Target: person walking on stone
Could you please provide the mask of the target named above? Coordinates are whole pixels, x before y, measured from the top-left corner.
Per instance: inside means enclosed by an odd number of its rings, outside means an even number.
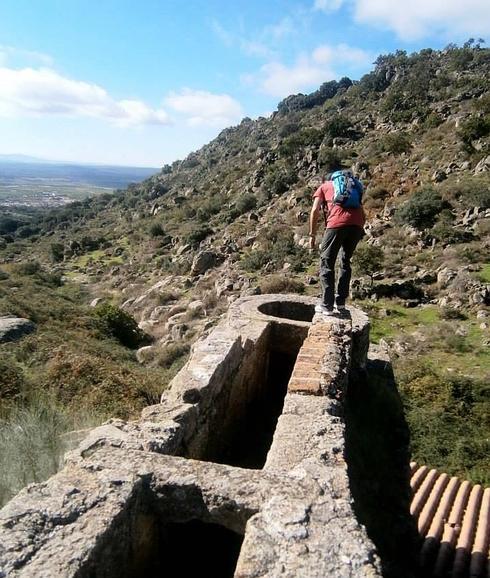
[[[320,277],[322,288],[322,298],[320,303],[315,307],[315,311],[328,316],[345,312],[345,304],[349,293],[351,274],[351,259],[357,245],[364,235],[365,214],[362,205],[363,185],[350,171],[339,170],[332,173],[329,178],[325,178],[313,195],[313,203],[309,221],[310,249],[315,250],[318,220],[320,213],[324,214],[326,229],[320,246]],[[335,262],[340,251],[340,273],[335,295]]]

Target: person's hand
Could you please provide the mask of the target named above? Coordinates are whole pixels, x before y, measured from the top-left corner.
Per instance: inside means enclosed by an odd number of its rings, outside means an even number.
[[[310,251],[314,251],[316,247],[316,236],[314,235],[310,235],[310,239],[309,244]]]

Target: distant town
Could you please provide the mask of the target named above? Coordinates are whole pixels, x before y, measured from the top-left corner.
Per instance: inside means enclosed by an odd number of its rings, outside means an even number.
[[[19,207],[38,208],[52,208],[65,205],[76,200],[80,200],[87,197],[126,188],[129,184],[139,182],[158,172],[159,168],[147,167],[133,167],[73,164],[50,161],[14,155],[0,155],[0,207],[9,208]]]

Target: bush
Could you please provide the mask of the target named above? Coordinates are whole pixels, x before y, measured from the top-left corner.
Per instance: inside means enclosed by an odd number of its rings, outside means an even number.
[[[267,228],[261,231],[258,238],[260,244],[260,248],[254,249],[243,255],[241,261],[242,268],[247,271],[257,271],[270,262],[271,269],[276,270],[280,268],[287,262],[290,264],[293,271],[302,271],[312,258],[306,250],[299,246],[294,241],[294,236],[289,226],[278,225]]]
[[[280,154],[284,156],[292,156],[306,147],[310,146],[314,147],[318,147],[324,138],[324,133],[321,129],[311,128],[305,128],[300,131],[293,134],[282,141],[279,147]]]
[[[490,208],[490,186],[488,182],[488,178],[483,175],[462,175],[456,182],[451,179],[442,183],[441,188],[444,197],[450,201],[455,201],[464,209],[471,208],[475,206],[483,208]]]
[[[352,127],[352,123],[348,118],[340,114],[333,117],[327,122],[326,127],[326,131],[331,138],[342,137],[347,137]]]
[[[64,255],[64,245],[61,243],[51,243],[50,245],[50,249],[51,257],[54,262],[59,262],[63,261]]]
[[[410,200],[403,205],[396,213],[396,218],[399,222],[410,225],[420,230],[433,226],[439,213],[444,209],[449,208],[448,203],[442,199],[441,195],[436,191],[432,189],[426,189],[415,192]]]
[[[300,125],[296,122],[287,122],[287,123],[280,127],[278,131],[278,133],[279,137],[284,138],[289,136],[296,132],[300,129]]]
[[[297,175],[292,171],[287,171],[275,169],[268,173],[264,179],[262,188],[267,192],[267,198],[276,195],[281,195],[288,190],[290,186],[297,180]]]
[[[32,276],[38,273],[42,270],[40,262],[34,261],[28,261],[30,262],[21,263],[15,267],[16,272],[20,275],[27,276]]]
[[[439,314],[440,318],[444,320],[464,320],[467,318],[465,314],[458,310],[452,307],[441,307]]]
[[[490,133],[490,117],[486,116],[478,116],[474,115],[464,122],[458,132],[459,137],[463,143],[464,149],[471,153],[474,152],[473,141],[486,136]]]
[[[152,237],[157,237],[165,235],[164,229],[160,223],[153,223],[150,227],[149,232]]]
[[[357,248],[353,256],[352,262],[354,269],[358,275],[368,275],[371,279],[371,285],[373,282],[373,277],[375,273],[381,269],[384,261],[384,252],[381,247],[365,243],[361,243]]]
[[[197,245],[208,236],[212,233],[212,229],[209,226],[203,225],[194,229],[189,233],[185,239],[186,242],[192,245]]]
[[[397,132],[385,135],[380,141],[381,149],[383,152],[387,152],[395,155],[399,155],[410,151],[412,146],[410,138],[406,134]]]
[[[283,275],[276,275],[265,278],[260,284],[260,289],[262,294],[277,293],[304,293],[304,284],[297,280]]]
[[[318,161],[324,172],[331,172],[339,169],[342,165],[342,157],[337,149],[333,149],[329,147],[324,147],[320,149],[318,156]]]
[[[440,220],[431,228],[431,233],[437,241],[446,244],[455,244],[467,242],[473,240],[473,235],[469,232],[460,229],[456,229],[451,223],[445,220]]]
[[[254,194],[250,193],[246,193],[237,198],[236,204],[236,208],[240,215],[248,211],[254,209],[257,205],[257,199]]]
[[[148,336],[139,328],[135,319],[130,314],[116,306],[108,303],[105,303],[96,307],[95,313],[101,321],[107,333],[119,340],[120,343],[127,347],[134,349],[143,343],[148,341]]]
[[[24,383],[24,376],[21,368],[12,357],[8,356],[0,358],[0,406],[17,398],[20,396]]]

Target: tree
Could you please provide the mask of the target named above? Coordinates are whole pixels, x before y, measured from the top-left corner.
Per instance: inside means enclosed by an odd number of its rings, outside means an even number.
[[[374,281],[373,277],[375,273],[381,269],[384,261],[384,253],[381,247],[370,245],[366,243],[362,243],[355,251],[352,262],[356,273],[360,275],[365,274],[369,276],[371,280],[371,287]]]

